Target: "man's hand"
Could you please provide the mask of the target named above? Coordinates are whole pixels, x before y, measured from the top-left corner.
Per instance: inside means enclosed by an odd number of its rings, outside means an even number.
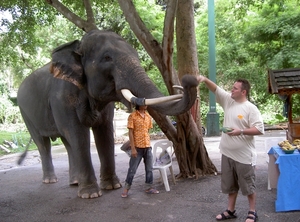
[[[137,156],[137,152],[136,148],[131,148],[131,157],[136,158]]]
[[[232,136],[240,136],[241,134],[241,130],[239,129],[233,129],[233,130],[227,133],[227,135]]]
[[[196,76],[198,83],[204,82],[205,81],[205,77],[201,75],[197,75],[199,76]]]
[[[198,75],[197,77],[196,75],[196,78],[198,82],[199,83],[200,83],[204,82],[208,89],[214,93],[215,93],[216,89],[217,89],[217,85],[212,81],[206,77],[202,75]]]
[[[135,147],[133,132],[133,129],[129,128],[129,137],[131,149],[131,157],[132,157],[136,158],[137,156],[137,151]]]

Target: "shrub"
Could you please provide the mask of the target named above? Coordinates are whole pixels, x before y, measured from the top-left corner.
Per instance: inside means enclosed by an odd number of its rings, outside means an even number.
[[[9,100],[7,96],[2,95],[1,97],[0,95],[0,124],[8,124],[22,122],[22,119],[18,107],[13,105],[13,103]]]

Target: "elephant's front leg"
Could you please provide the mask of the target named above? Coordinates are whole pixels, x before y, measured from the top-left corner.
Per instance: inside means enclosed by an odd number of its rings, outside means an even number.
[[[112,121],[111,123],[105,124],[100,124],[102,125],[96,128],[93,128],[94,138],[95,136],[95,141],[98,153],[101,164],[100,171],[100,188],[109,190],[121,188],[122,186],[119,179],[116,174],[115,169],[115,160],[114,143],[113,130],[113,126]]]
[[[100,197],[102,194],[97,181],[91,159],[90,146],[90,135],[88,127],[87,129],[79,128],[81,129],[68,135],[72,135],[68,140],[71,148],[67,151],[72,153],[69,156],[69,162],[70,172],[72,172],[72,176],[77,175],[78,183],[78,196],[82,198],[93,198]]]
[[[82,198],[93,198],[100,197],[102,194],[97,182],[93,166],[92,165],[90,151],[90,147],[84,146],[88,148],[86,149],[82,149],[82,147],[79,147],[79,150],[75,151],[77,153],[76,154],[72,156],[76,159],[74,159],[74,163],[77,163],[75,169],[78,170],[78,174],[77,172],[78,178],[78,196]]]

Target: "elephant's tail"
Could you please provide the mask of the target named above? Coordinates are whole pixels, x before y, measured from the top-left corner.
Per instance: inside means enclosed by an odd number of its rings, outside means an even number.
[[[26,146],[24,153],[23,152],[19,159],[17,163],[19,164],[17,165],[21,165],[21,164],[24,160],[27,154],[28,149],[32,141],[32,138],[30,138]]]

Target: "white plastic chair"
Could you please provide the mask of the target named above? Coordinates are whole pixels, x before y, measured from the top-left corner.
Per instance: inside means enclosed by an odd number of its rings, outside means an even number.
[[[172,160],[171,156],[169,152],[171,151],[173,147],[173,143],[171,141],[167,140],[163,140],[156,142],[153,147],[153,170],[159,170],[160,172],[161,177],[162,177],[165,188],[166,191],[170,191],[170,189],[167,174],[167,169],[169,168],[172,178],[174,184],[176,184],[175,178],[172,165]],[[170,151],[168,149],[169,147]]]

